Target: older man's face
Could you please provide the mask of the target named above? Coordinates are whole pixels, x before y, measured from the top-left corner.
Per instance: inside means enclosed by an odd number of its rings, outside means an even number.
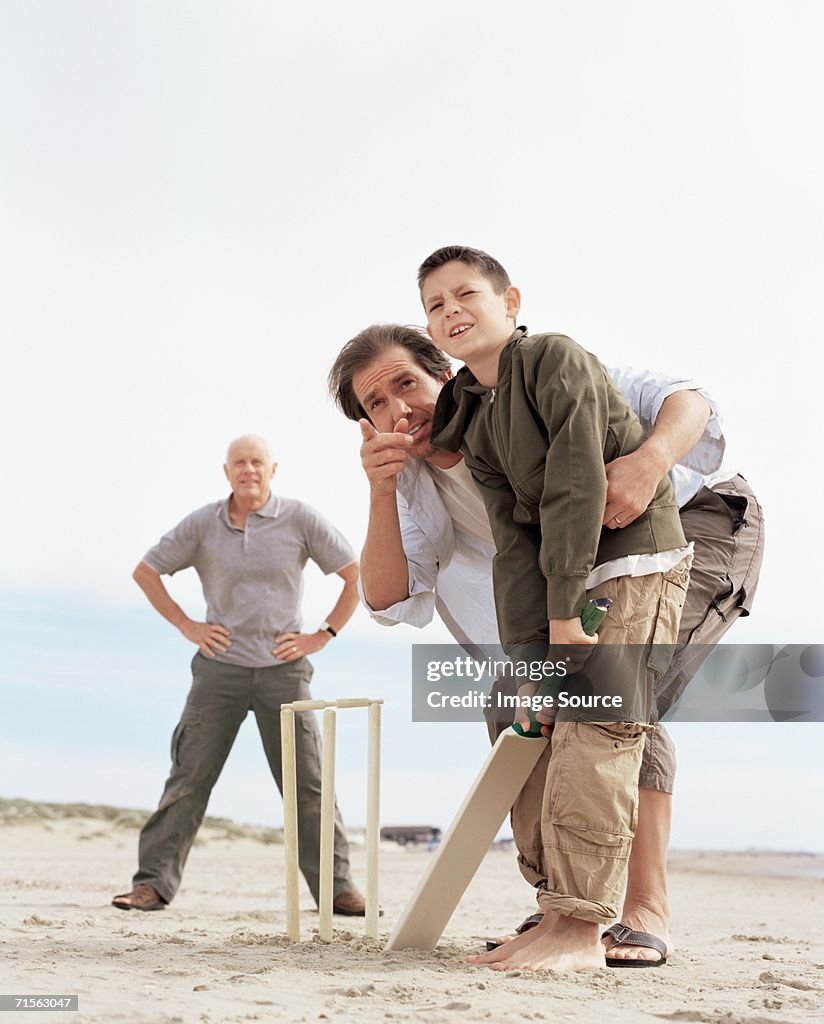
[[[231,445],[227,456],[228,461],[224,466],[224,471],[236,497],[245,501],[262,503],[268,500],[270,483],[274,475],[276,467],[265,445],[260,440],[249,438],[242,438]]]
[[[381,354],[371,363],[353,375],[352,386],[357,398],[378,431],[393,432],[398,421],[404,417],[408,422],[408,433],[415,439],[408,451],[414,456],[425,459],[438,452],[430,444],[431,421],[441,388],[449,375],[445,374],[443,380],[437,380],[428,374],[402,346],[394,346]]]

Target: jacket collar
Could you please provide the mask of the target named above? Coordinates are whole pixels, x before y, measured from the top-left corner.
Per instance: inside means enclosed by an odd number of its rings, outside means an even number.
[[[459,450],[467,428],[481,399],[493,390],[481,384],[467,366],[463,366],[455,377],[442,388],[435,410],[432,423],[432,444],[439,448],[454,452]],[[528,332],[525,325],[517,328],[501,352],[498,371],[498,386],[510,377],[512,356],[515,347]]]

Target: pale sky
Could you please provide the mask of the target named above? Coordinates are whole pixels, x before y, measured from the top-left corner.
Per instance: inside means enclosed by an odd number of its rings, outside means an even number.
[[[4,356],[0,396],[7,488],[1,514],[7,542],[0,573],[3,604],[29,614],[38,663],[82,676],[82,657],[39,628],[45,606],[127,614],[145,607],[129,573],[146,549],[187,512],[226,493],[221,464],[228,439],[251,430],[269,436],[280,464],[276,486],[319,507],[359,546],[365,532],[366,488],[358,460],[359,434],[327,402],[324,377],[341,344],[372,321],[422,322],[414,271],[430,250],[453,241],[479,246],[499,257],[525,295],[521,318],[532,330],[564,331],[608,363],[625,363],[692,375],[715,395],[725,412],[731,451],[767,510],[768,548],[755,614],[730,637],[738,642],[815,642],[822,630],[797,608],[820,576],[818,444],[824,204],[821,187],[824,8],[813,2],[609,2],[433,3],[95,2],[26,1],[0,4],[0,327]],[[361,611],[350,626],[350,642],[400,645],[443,638],[444,630],[381,632]],[[307,624],[327,613],[335,592],[315,574],[308,575]],[[169,663],[179,689],[161,727],[170,732],[187,684],[185,651],[176,647]],[[768,799],[787,799],[752,738],[748,747]],[[196,614],[199,600],[196,579],[181,579],[174,593]],[[167,764],[151,762],[150,806]],[[822,727],[806,732],[811,761]]]

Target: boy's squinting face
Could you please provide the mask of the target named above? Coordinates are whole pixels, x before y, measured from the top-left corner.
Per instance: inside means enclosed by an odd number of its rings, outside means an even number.
[[[517,288],[510,286],[500,293],[496,293],[490,281],[475,268],[456,260],[445,264],[430,273],[426,278],[421,289],[421,295],[428,322],[427,330],[434,343],[449,355],[471,365],[499,353],[512,334],[520,302],[520,295]]]

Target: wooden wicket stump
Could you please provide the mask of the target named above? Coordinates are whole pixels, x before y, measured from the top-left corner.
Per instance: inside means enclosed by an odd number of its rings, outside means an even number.
[[[300,942],[298,830],[295,729],[295,714],[323,709],[323,748],[321,778],[321,815],[319,873],[319,939],[328,942],[332,940],[334,864],[336,713],[342,709],[367,708],[367,786],[365,933],[370,938],[378,938],[379,898],[380,785],[381,699],[343,698],[335,701],[305,700],[282,705],[281,716],[285,877],[286,891],[286,930],[289,941]]]

